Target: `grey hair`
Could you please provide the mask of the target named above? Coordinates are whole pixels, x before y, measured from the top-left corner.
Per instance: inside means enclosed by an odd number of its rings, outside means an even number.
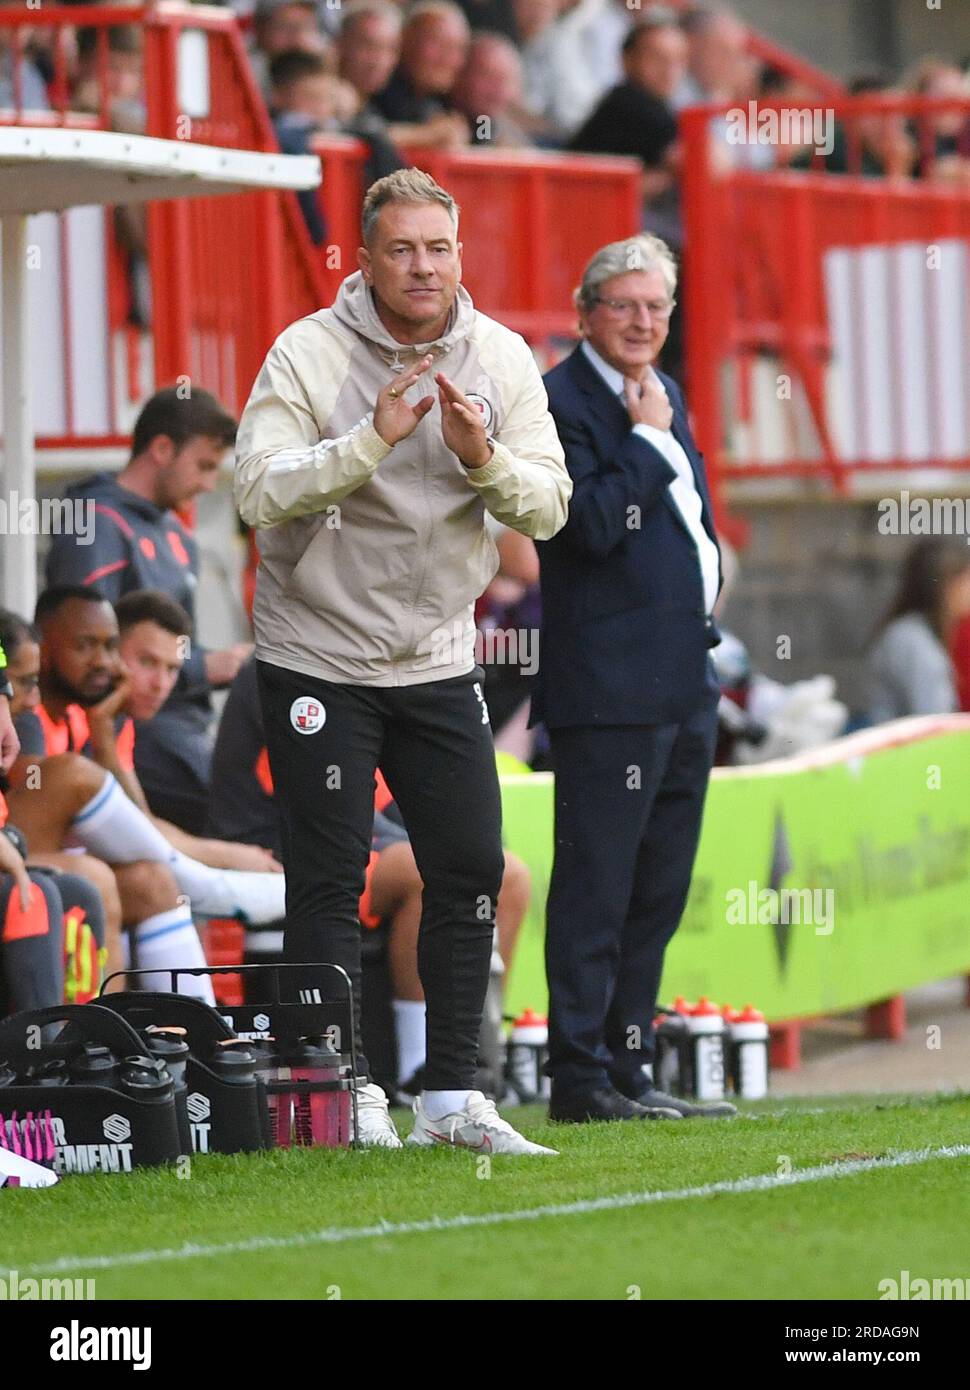
[[[408,30],[417,21],[428,16],[453,17],[459,21],[467,33],[471,33],[471,27],[464,11],[452,0],[420,0],[408,9],[404,21],[404,25]]]
[[[362,210],[362,232],[365,245],[369,245],[380,211],[385,206],[393,202],[424,203],[439,203],[447,209],[454,228],[457,233],[459,217],[459,207],[452,195],[438,184],[430,175],[414,167],[406,167],[395,171],[373,183],[366,192]]]
[[[372,16],[386,20],[394,26],[399,32],[404,24],[400,10],[389,0],[350,0],[343,10],[340,28],[340,37],[346,37],[358,21]]]
[[[598,292],[602,285],[612,278],[635,271],[659,271],[662,275],[669,299],[673,299],[677,283],[677,266],[671,248],[661,239],[645,232],[626,239],[608,244],[596,252],[585,267],[581,283],[574,292],[573,298],[577,309],[589,311],[598,298]]]

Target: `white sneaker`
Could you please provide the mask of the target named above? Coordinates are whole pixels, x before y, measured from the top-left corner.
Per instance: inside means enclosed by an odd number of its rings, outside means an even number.
[[[363,1147],[381,1147],[394,1149],[404,1147],[389,1113],[387,1096],[381,1088],[374,1083],[358,1084],[357,1094],[358,1133],[354,1136]]]
[[[493,1102],[480,1091],[472,1091],[464,1109],[446,1116],[439,1120],[432,1120],[426,1115],[420,1096],[414,1103],[415,1125],[407,1140],[408,1144],[430,1147],[439,1144],[448,1144],[458,1148],[490,1154],[533,1155],[557,1155],[558,1151],[531,1142],[514,1130],[511,1125],[500,1117]]]

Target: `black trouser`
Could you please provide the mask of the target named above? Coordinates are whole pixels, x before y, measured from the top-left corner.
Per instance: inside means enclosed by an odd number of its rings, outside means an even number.
[[[496,902],[503,874],[500,797],[491,732],[481,691],[482,672],[424,684],[380,688],[323,681],[259,661],[257,665],[265,732],[282,829],[282,855],[287,877],[285,955],[289,961],[322,961],[340,965],[352,979],[359,1036],[360,932],[358,909],[371,844],[376,768],[380,768],[403,815],[424,887],[417,962],[427,1004],[427,1089],[470,1089],[473,1084],[483,1006],[488,983]],[[319,703],[326,719],[309,712],[314,732],[300,733],[295,725],[304,696]]]
[[[555,856],[547,908],[546,963],[550,996],[550,1072],[556,1087],[584,1089],[620,1083],[629,1091],[643,1090],[648,1083],[642,1068],[653,1061],[653,1019],[666,945],[678,926],[689,888],[716,735],[716,703],[709,703],[681,723],[647,726],[580,727],[550,731],[555,783]]]

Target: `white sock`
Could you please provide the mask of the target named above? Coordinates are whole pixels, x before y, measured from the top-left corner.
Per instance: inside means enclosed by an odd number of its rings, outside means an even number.
[[[207,964],[200,939],[186,907],[180,906],[152,916],[134,927],[134,955],[138,969],[167,970],[177,967],[182,968],[203,967]],[[206,976],[186,976],[177,978],[178,992],[214,1005],[215,1001],[210,978]],[[137,977],[135,982],[140,989],[170,991],[173,986],[167,973]]]
[[[472,1092],[468,1090],[453,1090],[431,1091],[422,1091],[421,1104],[425,1114],[430,1119],[436,1121],[464,1109]]]
[[[172,866],[176,852],[157,828],[127,796],[111,774],[106,774],[104,783],[89,803],[79,811],[72,824],[72,837],[89,852],[109,863],[127,863],[152,859]]]
[[[393,1005],[398,1061],[397,1077],[399,1085],[409,1081],[424,1063],[426,1054],[426,1007],[424,1001],[394,999]]]
[[[125,794],[113,776],[106,774],[104,785],[76,817],[72,825],[72,837],[93,854],[109,863],[128,863],[145,860],[163,863],[171,869],[180,891],[191,899],[193,909],[205,916],[240,918],[256,926],[282,919],[285,915],[285,877],[281,874],[217,869],[200,863],[175,849],[153,823]]]

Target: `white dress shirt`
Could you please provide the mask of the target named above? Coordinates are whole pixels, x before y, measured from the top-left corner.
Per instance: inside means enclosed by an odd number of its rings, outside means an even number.
[[[670,494],[695,544],[702,581],[706,613],[710,615],[717,597],[719,584],[719,559],[717,547],[708,534],[702,522],[702,499],[696,485],[694,473],[685,451],[670,429],[665,430],[639,422],[633,426],[633,431],[656,449],[674,469],[677,475],[669,484]],[[625,407],[624,377],[622,373],[613,367],[584,338],[582,348],[591,363],[611,390],[620,397]],[[662,385],[652,368],[648,368],[656,381]]]

